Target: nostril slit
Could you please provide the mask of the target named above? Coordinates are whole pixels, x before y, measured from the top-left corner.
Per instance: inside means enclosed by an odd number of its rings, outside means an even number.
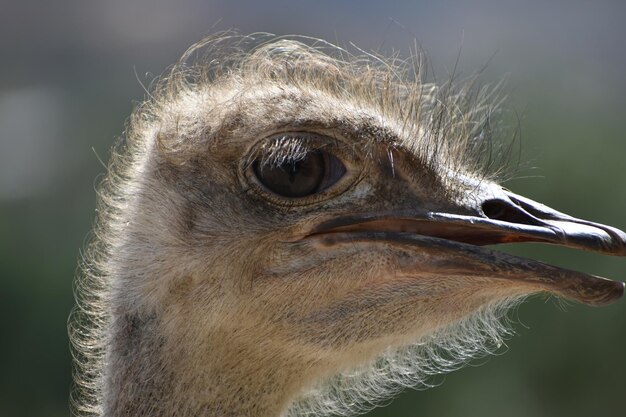
[[[522,209],[508,202],[500,200],[488,200],[483,203],[481,207],[485,216],[493,220],[506,221],[506,222],[533,225],[537,225],[541,223],[527,213]]]
[[[482,210],[485,215],[489,218],[495,220],[502,220],[506,221],[509,207],[503,202],[496,200],[490,200],[482,203]]]

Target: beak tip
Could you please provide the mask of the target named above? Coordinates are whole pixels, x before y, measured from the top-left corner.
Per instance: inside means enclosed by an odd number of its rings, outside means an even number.
[[[599,306],[608,305],[613,303],[617,301],[623,297],[625,292],[625,283],[618,281],[607,281],[610,283],[604,292],[604,294],[596,299],[594,304]]]
[[[622,298],[624,295],[626,284],[623,282],[618,282],[616,294],[616,299]]]
[[[566,280],[560,281],[561,287],[557,291],[560,295],[590,306],[606,306],[614,303],[621,299],[625,293],[625,282],[615,281],[602,277],[590,275],[586,275],[578,279],[574,279],[570,281]]]

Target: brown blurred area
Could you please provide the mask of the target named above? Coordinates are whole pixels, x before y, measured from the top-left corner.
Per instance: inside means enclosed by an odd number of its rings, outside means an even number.
[[[73,304],[72,282],[80,252],[87,240],[95,206],[94,185],[105,170],[100,160],[107,161],[110,144],[123,132],[125,121],[135,104],[147,96],[143,88],[173,63],[191,43],[219,30],[235,28],[242,34],[257,32],[306,35],[389,54],[395,50],[406,56],[416,41],[427,51],[432,68],[431,77],[448,78],[460,51],[460,75],[468,76],[489,62],[481,77],[485,83],[494,83],[507,73],[512,107],[520,116],[523,162],[508,187],[567,213],[626,229],[626,76],[626,3],[618,1],[419,1],[283,1],[200,0],[20,1],[0,0],[0,307],[2,333],[0,347],[0,417],[66,416],[71,367],[65,321]],[[374,410],[370,416],[624,416],[623,399],[626,389],[626,300],[606,308],[590,308],[537,297],[512,313],[516,334],[501,351],[507,354],[477,361],[475,365],[431,381],[438,386],[428,391],[407,391],[387,407]],[[626,280],[626,260],[542,246],[520,246],[507,249],[522,255],[616,279]]]

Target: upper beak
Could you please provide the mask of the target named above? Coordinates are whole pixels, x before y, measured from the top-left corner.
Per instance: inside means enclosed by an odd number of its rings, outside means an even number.
[[[609,304],[624,295],[624,283],[552,266],[543,263],[477,247],[483,245],[518,242],[540,242],[599,252],[611,255],[626,256],[626,234],[621,230],[608,226],[572,217],[492,184],[480,190],[470,202],[461,207],[438,211],[426,211],[406,210],[383,213],[365,213],[335,218],[318,225],[309,236],[325,236],[328,243],[361,240],[393,241],[427,251],[435,257],[437,268],[447,269],[441,265],[453,264],[456,273],[460,267],[464,275],[520,280],[530,283],[535,283],[543,289],[592,305]]]

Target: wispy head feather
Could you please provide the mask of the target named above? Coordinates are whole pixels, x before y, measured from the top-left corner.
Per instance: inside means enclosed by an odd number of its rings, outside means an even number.
[[[488,304],[473,314],[450,326],[444,328],[413,344],[396,349],[391,349],[383,354],[373,363],[361,368],[348,370],[322,383],[314,390],[303,395],[302,399],[293,405],[285,417],[294,417],[347,416],[365,413],[406,388],[423,389],[432,387],[431,377],[456,370],[468,364],[474,359],[496,353],[502,346],[506,338],[512,334],[507,313],[523,301],[523,297],[515,297]]]

